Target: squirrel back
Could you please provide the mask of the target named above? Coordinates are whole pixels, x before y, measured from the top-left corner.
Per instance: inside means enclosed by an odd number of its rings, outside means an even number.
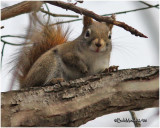
[[[28,42],[26,42],[24,46],[20,52],[20,56],[18,57],[16,65],[17,69],[17,77],[20,84],[22,83],[29,71],[38,58],[47,51],[52,48],[56,46],[57,45],[62,44],[66,42],[67,42],[69,33],[69,29],[64,30],[61,25],[54,25],[50,26],[46,25],[45,26],[41,26],[38,28],[33,28],[30,33],[31,37],[30,37]]]

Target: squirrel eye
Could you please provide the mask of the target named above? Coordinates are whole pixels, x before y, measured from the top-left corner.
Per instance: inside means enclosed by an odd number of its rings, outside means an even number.
[[[91,31],[89,28],[86,32],[84,37],[86,38],[90,37]]]
[[[111,32],[108,33],[108,38],[111,39]]]

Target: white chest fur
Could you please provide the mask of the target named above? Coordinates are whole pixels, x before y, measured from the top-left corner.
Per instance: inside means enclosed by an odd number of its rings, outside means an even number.
[[[89,75],[95,74],[103,71],[107,68],[109,67],[110,56],[111,55],[103,52],[101,53],[94,52],[90,52],[86,51],[87,52],[82,51],[84,52],[79,54],[79,55],[82,60],[86,63],[89,69]]]

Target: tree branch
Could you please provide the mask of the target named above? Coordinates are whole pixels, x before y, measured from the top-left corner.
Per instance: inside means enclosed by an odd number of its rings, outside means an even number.
[[[41,6],[43,2],[37,1],[39,2],[35,1],[25,1],[20,3],[19,3],[12,6],[7,7],[1,10],[1,20],[5,20],[12,17],[22,14],[31,12],[32,11],[37,11]]]
[[[43,10],[45,9],[40,9],[41,12],[45,13],[54,17],[71,17],[78,18],[80,16],[76,15],[71,15],[61,14],[57,14],[51,13],[47,11]]]
[[[103,73],[83,78],[68,82],[62,82],[53,86],[39,87],[24,89],[16,91],[6,92],[1,93],[2,99],[1,105],[2,117],[2,126],[53,126],[78,126],[83,124],[100,116],[111,113],[132,110],[138,110],[146,108],[154,107],[158,107],[159,99],[159,88],[158,84],[159,78],[159,67],[153,67],[149,67],[133,69],[126,69],[111,73]]]
[[[44,1],[46,2],[59,7],[63,8],[68,10],[68,9],[80,14],[83,14],[87,16],[91,17],[100,22],[103,22],[101,21],[116,25],[117,26],[124,28],[125,30],[130,32],[132,34],[136,36],[138,36],[148,38],[147,36],[137,30],[132,27],[128,25],[123,22],[117,21],[114,20],[109,17],[107,17],[101,16],[93,12],[86,9],[75,6],[74,4],[62,2],[63,1]]]
[[[114,14],[116,15],[123,14],[124,14],[137,11],[144,10],[157,7],[160,5],[158,3],[157,5],[149,6],[151,7],[139,8],[130,10],[117,12],[105,14],[101,15],[104,16],[110,16]],[[56,24],[60,24],[73,22],[82,20],[82,18],[77,18],[79,19],[65,21],[61,22],[57,22]],[[53,25],[55,25],[54,23]]]
[[[62,8],[71,10],[77,13],[86,15],[87,16],[91,17],[100,22],[102,21],[105,22],[116,25],[117,26],[124,28],[125,30],[131,32],[129,33],[136,35],[134,36],[138,36],[148,38],[148,37],[134,28],[128,25],[123,22],[113,20],[112,18],[108,17],[101,16],[93,12],[86,9],[75,6],[74,4],[62,2],[63,1],[44,1],[51,4]],[[41,6],[43,2],[36,2],[30,1],[26,1],[15,5],[2,9],[1,14],[2,14],[1,19],[4,20],[9,18],[15,16],[25,13],[28,13],[32,11],[38,11]]]

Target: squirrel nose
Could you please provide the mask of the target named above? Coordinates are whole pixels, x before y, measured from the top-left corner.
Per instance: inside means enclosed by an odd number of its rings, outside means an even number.
[[[99,43],[94,44],[98,47],[101,47],[101,44]]]

